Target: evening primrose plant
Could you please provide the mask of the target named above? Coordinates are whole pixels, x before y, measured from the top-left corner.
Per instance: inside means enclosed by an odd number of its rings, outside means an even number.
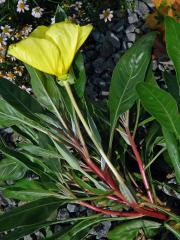
[[[81,26],[64,20],[48,27],[40,26],[33,31],[28,38],[10,46],[8,52],[13,56],[24,62],[30,75],[33,95],[27,93],[11,82],[2,78],[0,82],[0,127],[11,127],[18,138],[13,147],[7,145],[1,137],[0,148],[4,156],[0,163],[0,170],[1,190],[4,197],[15,199],[20,201],[19,207],[0,215],[0,232],[5,232],[1,239],[19,239],[38,230],[43,229],[44,239],[88,239],[88,232],[95,225],[104,221],[118,221],[117,226],[108,233],[107,238],[112,240],[121,239],[133,240],[137,237],[154,238],[162,229],[165,234],[170,230],[175,236],[179,236],[178,228],[179,218],[169,209],[161,201],[156,191],[160,183],[152,177],[151,166],[163,153],[169,157],[170,165],[175,172],[177,182],[180,182],[179,159],[179,116],[177,103],[173,96],[172,87],[168,92],[159,88],[153,76],[151,66],[151,52],[156,33],[149,33],[141,37],[120,59],[113,72],[108,101],[108,105],[94,103],[88,99],[85,93],[86,74],[82,54],[77,52],[92,31],[92,25]],[[171,40],[178,46],[179,42],[175,35],[170,32],[175,28],[179,35],[179,24],[167,17],[166,22],[167,45],[168,53],[174,63],[177,73],[177,77],[166,74],[165,79],[174,79],[174,84],[178,83],[179,65],[176,55],[180,48],[175,49],[171,47]],[[92,214],[88,216],[56,220],[58,209],[68,203],[72,203],[83,206],[92,210]],[[148,133],[140,150],[138,133],[140,128],[148,123],[150,134]],[[58,224],[66,226],[69,221],[71,226],[55,233],[48,227]],[[133,170],[128,167],[133,164],[137,165],[139,170]],[[134,108],[138,108],[135,118],[131,115]],[[11,186],[6,184],[6,180],[12,180]],[[28,178],[26,173],[31,173],[34,177]],[[154,150],[156,146],[161,149],[158,152]],[[148,111],[152,116],[147,115]]]

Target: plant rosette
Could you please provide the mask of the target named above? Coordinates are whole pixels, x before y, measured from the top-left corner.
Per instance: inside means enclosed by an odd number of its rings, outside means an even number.
[[[108,234],[108,239],[116,240],[128,236],[128,240],[133,239],[143,232],[147,238],[151,238],[158,234],[162,228],[171,232],[176,236],[180,236],[175,227],[179,223],[179,218],[162,204],[156,192],[158,188],[157,180],[152,178],[151,165],[164,154],[168,154],[169,164],[176,177],[176,181],[180,182],[179,164],[180,160],[179,142],[180,136],[180,116],[178,111],[179,95],[180,70],[179,65],[180,48],[178,35],[172,34],[173,28],[180,34],[180,24],[171,18],[166,18],[166,41],[168,54],[175,66],[176,76],[166,75],[166,81],[170,84],[174,78],[175,90],[169,87],[167,91],[159,88],[153,75],[151,62],[152,48],[156,36],[154,32],[144,35],[120,58],[113,71],[108,103],[100,107],[89,100],[85,93],[86,77],[83,56],[78,51],[93,29],[91,25],[80,26],[63,20],[48,27],[39,25],[27,38],[10,46],[8,52],[13,56],[24,62],[31,78],[32,91],[35,95],[30,95],[8,80],[2,78],[0,82],[0,127],[10,127],[23,138],[23,141],[16,144],[16,149],[12,149],[1,140],[0,147],[4,157],[0,164],[0,171],[1,189],[4,196],[22,201],[25,204],[0,215],[0,232],[6,232],[5,239],[19,239],[38,230],[43,228],[47,230],[50,225],[72,223],[71,227],[66,230],[51,234],[50,239],[65,239],[69,240],[79,238],[84,239],[92,226],[104,221],[112,221],[121,220],[120,224]],[[61,220],[56,219],[58,208],[68,203],[78,204],[92,210],[97,213],[87,217],[80,217]],[[148,123],[151,127],[146,127],[151,134],[141,139],[136,136],[140,128]],[[27,171],[33,172],[38,177],[30,180],[24,177]],[[138,171],[131,170],[126,161],[132,162],[137,165]],[[74,76],[74,84],[70,85],[68,81],[70,75]],[[13,184],[9,186],[5,185],[7,180],[13,180]],[[157,152],[153,150],[157,145],[161,149]],[[174,220],[177,224],[170,225],[169,220]],[[162,130],[156,132],[156,126]],[[138,110],[134,115],[134,108]],[[145,145],[141,145],[142,139]]]

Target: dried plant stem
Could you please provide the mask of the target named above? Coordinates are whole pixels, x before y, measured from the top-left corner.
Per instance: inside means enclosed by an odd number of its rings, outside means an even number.
[[[140,172],[144,185],[145,188],[149,199],[152,204],[154,202],[153,199],[149,185],[149,184],[146,177],[145,170],[143,166],[143,164],[142,160],[135,143],[134,139],[131,135],[129,128],[126,126],[125,125],[126,132],[131,145],[133,151],[136,158],[136,162],[137,161]]]

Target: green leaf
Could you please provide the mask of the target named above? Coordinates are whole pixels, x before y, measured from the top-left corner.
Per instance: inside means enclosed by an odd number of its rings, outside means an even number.
[[[33,154],[31,155],[39,156],[45,158],[59,158],[60,156],[60,155],[56,150],[55,148],[51,150],[43,148],[40,147],[35,145],[29,144],[25,144],[23,145],[21,144],[20,148],[28,152],[29,153]]]
[[[28,169],[32,171],[41,177],[48,180],[52,178],[51,177],[42,166],[43,165],[36,163],[38,162],[33,162],[25,155],[21,153],[10,149],[6,147],[1,144],[0,145],[0,150],[8,157],[28,168]]]
[[[83,55],[80,53],[79,52],[75,59],[73,68],[74,70],[74,71],[76,78],[74,86],[76,93],[80,99],[81,98],[84,96],[85,87],[86,83],[86,75],[85,71]]]
[[[0,125],[1,127],[5,127],[15,125],[18,127],[22,128],[22,125],[25,125],[34,129],[36,129],[42,132],[46,132],[47,131],[45,127],[40,124],[39,123],[39,122],[32,120],[29,118],[25,116],[18,111],[13,107],[13,104],[12,107],[9,103],[2,99],[0,99],[0,117],[1,115],[0,121]]]
[[[24,201],[32,201],[46,197],[54,196],[58,196],[58,194],[52,191],[50,188],[48,189],[49,184],[45,184],[47,185],[46,188],[41,184],[37,181],[28,180],[24,179],[15,183],[13,186],[7,186],[3,192],[4,196],[8,198],[11,198]],[[56,190],[57,191],[58,191],[57,187]],[[54,188],[55,190],[55,185]]]
[[[163,90],[159,88],[146,83],[139,83],[137,87],[137,91],[141,101],[146,110],[153,116],[155,117],[160,124],[166,128],[171,132],[174,132],[177,138],[179,139],[180,137],[180,116],[178,112],[178,109],[177,104],[175,100],[170,94]]]
[[[164,72],[163,75],[163,77],[166,83],[168,90],[168,91],[175,99],[177,103],[179,110],[180,108],[180,101],[179,88],[177,80],[175,76],[167,72]]]
[[[180,230],[176,229],[169,225],[170,224],[165,223],[165,228],[171,232],[173,234],[175,234],[173,235],[177,237],[177,239],[180,239]]]
[[[37,157],[35,158],[41,157],[41,162],[43,162],[48,168],[52,170],[53,173],[58,173],[56,174],[58,177],[62,175],[62,166],[61,161],[62,157],[57,151],[55,147],[51,148],[53,149],[41,148],[41,147],[29,144],[22,145],[21,143],[20,148],[22,151],[29,154],[32,156]]]
[[[98,223],[102,222],[102,219],[99,217],[94,218],[96,219],[84,220],[76,224],[69,229],[62,233],[61,232],[54,235],[54,236],[45,239],[50,240],[62,240],[60,239],[67,240],[74,240],[83,239],[81,238],[76,238],[80,236],[82,237],[81,232],[85,237],[84,233],[84,231],[86,235],[90,229],[90,227]]]
[[[27,170],[27,169],[24,165],[19,162],[14,160],[15,159],[10,158],[6,158],[0,161],[0,180],[4,181],[7,180],[17,180],[23,178]]]
[[[172,60],[174,64],[177,76],[177,80],[180,87],[180,65],[179,61],[180,57],[180,22],[179,24],[176,20],[171,17],[166,17],[165,20],[165,25],[166,43],[166,48],[169,56]],[[180,89],[179,90],[180,92]]]
[[[151,50],[156,34],[154,33],[149,33],[138,40],[120,59],[115,68],[113,72],[111,84],[110,88],[109,101],[110,114],[111,130],[111,143],[117,121],[120,115],[131,108],[137,98],[136,87],[137,83],[144,81],[144,80],[149,63],[151,55]]]
[[[157,86],[157,83],[153,72],[152,67],[153,66],[152,61],[151,61],[148,67],[148,69],[146,73],[145,80],[146,83],[150,83]]]
[[[100,189],[95,188],[91,186],[84,181],[76,175],[74,174],[73,173],[73,177],[75,181],[75,183],[76,181],[78,185],[86,190],[90,190],[89,191],[98,195],[103,195],[110,194],[110,191],[107,190],[107,191]]]
[[[17,110],[23,114],[25,116],[33,120],[39,121],[40,120],[36,117],[35,113],[43,113],[43,109],[40,104],[36,101],[36,99],[31,96],[27,93],[11,82],[9,80],[5,79],[1,79],[0,84],[0,94],[3,98],[6,101]]]
[[[31,77],[31,83],[33,91],[37,98],[37,99],[41,105],[42,104],[45,107],[50,111],[54,113],[58,117],[59,117],[59,113],[57,109],[58,106],[59,108],[59,103],[60,97],[59,90],[54,80],[50,75],[46,75],[41,72],[38,70],[28,65],[26,65],[26,67]]]
[[[7,231],[14,228],[28,225],[37,223],[36,224],[46,221],[44,220],[49,220],[53,218],[54,213],[57,209],[59,207],[63,204],[64,204],[64,201],[54,197],[47,197],[49,198],[38,199],[40,200],[33,201],[17,208],[15,208],[8,212],[3,214],[4,215],[0,215],[0,232],[5,231]]]
[[[81,166],[80,168],[79,162],[69,150],[62,144],[58,143],[53,140],[51,140],[55,143],[54,144],[58,151],[61,155],[64,160],[75,170],[81,171]]]
[[[60,6],[61,5],[58,5],[55,13],[55,21],[56,23],[64,21],[67,17],[66,13],[64,11]]]
[[[161,224],[153,221],[141,220],[141,219],[139,220],[134,220],[123,223],[116,227],[108,233],[108,239],[111,240],[120,240],[118,239],[125,240],[134,240],[138,233],[141,228],[144,230],[146,236],[147,234],[149,238],[157,234],[157,230],[161,227]]]
[[[37,224],[33,224],[21,227],[18,228],[13,231],[8,233],[9,234],[4,235],[1,240],[17,240],[27,235],[32,233],[37,230],[53,225],[57,224],[72,223],[80,221],[86,219],[92,219],[96,217],[98,217],[101,215],[92,215],[94,216],[86,217],[79,217],[66,219],[62,220],[54,221],[45,221],[41,223]]]
[[[176,175],[177,182],[180,183],[180,149],[178,143],[178,142],[174,134],[168,131],[168,129],[164,128],[162,128],[164,138],[165,138],[167,148],[171,161],[172,164],[174,168]]]

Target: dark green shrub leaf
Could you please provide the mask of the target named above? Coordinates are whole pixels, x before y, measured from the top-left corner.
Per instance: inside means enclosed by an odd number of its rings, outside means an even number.
[[[86,75],[85,71],[83,55],[80,52],[76,57],[75,59],[73,69],[74,67],[74,71],[76,78],[75,82],[74,87],[76,91],[77,96],[80,98],[82,98],[84,95],[85,88],[86,82]]]
[[[163,132],[163,135],[165,139],[167,148],[171,161],[172,164],[174,168],[176,175],[177,182],[180,183],[180,150],[177,139],[176,138],[174,134],[167,129],[166,128],[162,128]]]
[[[6,101],[25,116],[33,120],[38,120],[38,119],[35,115],[35,113],[43,113],[43,109],[40,104],[36,101],[36,99],[29,95],[29,94],[22,90],[17,86],[8,80],[4,79],[1,79],[0,84],[0,94],[4,99]]]
[[[15,159],[8,158],[6,158],[0,161],[0,180],[4,181],[7,180],[16,180],[20,179],[24,176],[27,169],[24,165],[19,162],[14,160]]]
[[[37,181],[28,180],[24,179],[15,183],[13,186],[6,187],[6,188],[3,192],[4,196],[8,198],[19,199],[17,200],[28,201],[32,201],[46,197],[56,196],[58,194],[50,190],[46,189],[48,188],[48,184],[45,185],[47,185],[46,188],[41,184]],[[56,190],[58,190],[57,188]],[[55,189],[55,186],[54,187]]]
[[[61,5],[58,5],[55,13],[55,21],[56,23],[64,21],[67,17],[66,13],[64,11],[60,6]]]
[[[170,94],[163,90],[157,87],[150,84],[144,83],[140,83],[137,87],[137,91],[141,101],[146,110],[153,116],[156,118],[159,123],[170,131],[175,133],[176,137],[180,139],[180,116],[178,112],[178,108],[175,100]]]
[[[135,88],[138,83],[144,81],[145,76],[149,63],[151,56],[151,50],[155,37],[155,33],[149,33],[138,40],[120,59],[115,68],[113,72],[111,84],[110,88],[109,103],[110,112],[111,132],[113,132],[116,125],[117,120],[121,114],[128,110],[134,103],[137,98],[137,94]]]
[[[45,198],[34,201],[24,205],[17,208],[12,209],[10,212],[5,213],[2,215],[0,215],[0,232],[5,231],[19,227],[27,225],[31,225],[31,224],[44,222],[46,220],[50,220],[54,211],[56,211],[58,207],[64,203],[63,201],[57,198],[53,197],[47,197],[49,198]]]
[[[166,46],[169,57],[171,58],[174,64],[177,76],[177,79],[180,87],[180,65],[179,61],[180,57],[180,23],[179,23],[171,17],[166,17],[165,20],[165,26],[166,42]]]
[[[58,86],[56,84],[54,80],[50,75],[46,75],[41,72],[38,70],[28,65],[26,65],[26,67],[31,77],[31,83],[33,91],[37,98],[37,99],[41,105],[42,104],[45,107],[50,111],[54,113],[58,118],[59,113],[57,109],[59,106],[59,102],[60,98]]]
[[[173,75],[167,72],[164,72],[163,77],[166,83],[168,90],[168,91],[175,99],[177,103],[179,109],[180,111],[180,101],[179,88],[177,80],[175,75]]]
[[[108,233],[108,239],[111,240],[134,240],[138,233],[141,228],[144,230],[145,234],[147,237],[151,237],[157,234],[157,230],[161,227],[161,224],[153,221],[142,220],[140,219],[138,220],[134,220],[123,223],[116,227]]]

